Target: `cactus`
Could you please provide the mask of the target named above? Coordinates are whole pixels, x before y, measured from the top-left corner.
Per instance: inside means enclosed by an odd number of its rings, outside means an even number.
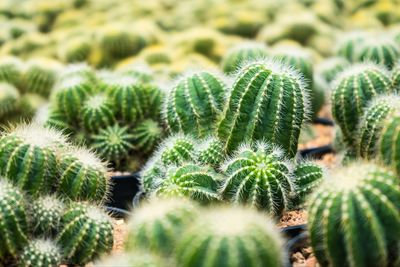
[[[31,195],[37,195],[43,192],[49,192],[56,182],[57,176],[56,148],[67,145],[66,139],[61,133],[51,129],[46,129],[34,124],[21,124],[5,133],[0,139],[0,174],[4,176],[24,190],[28,191]]]
[[[364,32],[352,32],[348,33],[341,39],[339,41],[336,48],[336,56],[340,56],[345,58],[351,62],[353,62],[357,61],[358,50],[359,48],[367,38],[369,36]]]
[[[100,203],[106,200],[109,191],[110,181],[105,164],[92,152],[83,148],[74,148],[63,152],[59,157],[59,183],[57,187],[58,192],[62,195],[72,200],[86,200]]]
[[[59,245],[62,249],[64,256],[69,264],[83,265],[97,258],[103,254],[110,252],[113,246],[113,226],[111,220],[107,214],[98,207],[84,203],[73,203],[70,208],[66,211],[62,217],[62,226],[56,240]]]
[[[391,82],[385,70],[374,64],[355,64],[339,75],[335,81],[334,84],[331,96],[332,108],[332,114],[335,120],[341,128],[345,142],[350,146],[354,147],[356,143],[356,138],[357,126],[363,114],[364,109],[372,98],[382,94],[389,93],[392,91]]]
[[[190,224],[192,220],[196,218],[198,207],[193,203],[186,199],[159,199],[155,198],[150,200],[150,202],[145,204],[133,212],[128,224],[128,235],[126,243],[126,247],[128,251],[140,248],[167,255],[172,252],[177,241],[177,239],[182,235],[182,230]]]
[[[233,73],[238,70],[243,63],[250,60],[254,60],[259,58],[266,57],[268,54],[267,48],[264,44],[260,43],[252,42],[243,43],[238,45],[234,47],[225,54],[222,60],[222,69],[224,73],[229,74]]]
[[[163,131],[159,124],[155,121],[151,119],[147,119],[138,124],[132,131],[132,135],[134,139],[134,143],[135,149],[146,154],[150,153],[158,143],[162,136]]]
[[[40,125],[41,125],[47,128],[53,128],[66,133],[70,134],[74,132],[73,128],[67,121],[67,120],[64,115],[55,108],[51,107],[50,108],[47,104],[39,109],[38,110],[34,118],[34,121]]]
[[[398,179],[392,172],[371,163],[356,162],[335,172],[329,178],[325,180],[310,200],[308,211],[308,229],[313,250],[321,266],[352,266],[356,267],[369,266],[395,266],[395,262],[399,260],[400,210],[400,190]]]
[[[159,256],[154,253],[150,253],[149,251],[135,250],[133,251],[125,252],[106,257],[97,262],[94,263],[94,267],[107,267],[124,266],[147,267],[160,267],[177,266],[171,262],[171,258],[166,261],[166,259]]]
[[[371,61],[385,66],[389,69],[391,69],[395,63],[400,57],[400,49],[394,41],[383,38],[382,39],[378,38],[374,38],[366,42],[360,47],[358,57],[359,61]]]
[[[1,118],[11,113],[11,112],[16,110],[18,101],[20,99],[20,95],[18,91],[13,85],[6,83],[0,83],[0,118]]]
[[[27,119],[31,119],[35,114],[40,107],[47,103],[47,99],[40,95],[31,93],[27,93],[22,95],[18,104],[18,108],[17,111],[19,112],[20,116]]]
[[[117,70],[122,74],[134,78],[144,83],[149,83],[153,81],[153,70],[146,64],[129,64],[125,65]]]
[[[393,89],[397,92],[400,92],[400,62],[393,67],[391,74],[391,77]]]
[[[222,111],[225,99],[224,97],[226,89],[224,83],[218,76],[206,71],[202,71],[191,74],[187,74],[180,78],[171,90],[169,91],[164,104],[163,114],[168,130],[173,133],[178,132],[182,132],[186,134],[192,134],[198,137],[204,137],[214,130],[216,121]]]
[[[218,138],[214,137],[210,137],[203,140],[198,144],[195,146],[196,160],[202,164],[207,164],[215,167],[219,165],[224,159],[225,155],[223,151],[223,144]]]
[[[67,41],[66,44],[60,47],[59,56],[66,62],[79,62],[86,61],[88,58],[92,50],[92,45],[90,41],[84,37],[80,36]]]
[[[30,215],[31,221],[35,235],[41,235],[46,236],[53,235],[59,229],[60,223],[60,219],[64,211],[65,207],[64,203],[55,196],[46,195],[34,200],[31,204],[29,215]]]
[[[20,248],[26,244],[27,240],[27,235],[28,225],[25,207],[25,202],[23,194],[17,189],[0,177],[0,215],[1,219],[0,230],[0,261],[10,255],[14,257],[18,255]]]
[[[239,203],[248,205],[266,211],[271,214],[275,215],[279,215],[286,209],[290,208],[290,197],[294,192],[295,187],[292,176],[293,176],[291,163],[284,157],[281,151],[265,143],[256,143],[253,147],[248,145],[244,145],[236,151],[233,157],[223,164],[222,171],[225,176],[220,192],[223,197],[234,203]]]
[[[156,154],[149,159],[140,171],[140,181],[141,191],[145,193],[148,193],[154,191],[154,190],[157,186],[156,182],[159,178],[160,177],[164,177],[166,174],[166,166],[163,165],[160,160],[159,155]]]
[[[147,118],[151,118],[158,121],[160,118],[162,103],[164,99],[164,94],[160,88],[154,84],[148,83],[149,84],[143,83],[143,97],[145,117]]]
[[[193,139],[189,136],[180,134],[176,134],[165,139],[156,152],[155,155],[160,155],[161,162],[165,165],[176,164],[180,164],[186,161],[193,160],[195,158],[194,151],[195,143]]]
[[[236,208],[217,208],[203,212],[192,226],[182,233],[182,237],[178,243],[175,255],[177,259],[178,266],[187,267],[191,266],[228,267],[250,266],[248,267],[261,266],[276,267],[283,266],[282,246],[283,242],[274,225],[267,217],[253,210],[235,207]]]
[[[115,121],[115,111],[112,104],[111,100],[105,95],[101,94],[99,94],[92,96],[88,97],[84,103],[82,109],[82,119],[84,128],[90,132],[97,132],[107,126],[112,125]]]
[[[319,64],[316,68],[318,72],[324,79],[328,84],[335,80],[336,76],[350,66],[350,64],[348,60],[342,57],[333,57],[327,59]]]
[[[119,164],[120,161],[127,157],[129,153],[134,147],[133,143],[135,136],[129,132],[126,126],[122,127],[117,124],[100,130],[98,134],[92,136],[92,146],[101,157],[109,161]]]
[[[97,79],[96,74],[93,69],[93,68],[88,65],[85,63],[74,63],[76,64],[72,64],[68,65],[59,73],[58,82],[61,82],[74,77],[80,77],[84,79],[86,83],[90,83],[94,86],[97,82]]]
[[[11,84],[15,86],[19,85],[21,76],[22,63],[18,58],[14,57],[3,57],[1,58],[0,59],[0,82],[10,83]]]
[[[22,249],[21,254],[19,258],[19,266],[24,267],[33,267],[37,266],[48,267],[55,267],[60,265],[62,259],[61,252],[59,248],[53,241],[41,239],[36,239],[31,241]]]
[[[393,98],[394,102],[391,102],[390,110],[391,114],[387,115],[386,120],[381,120],[378,125],[382,128],[379,137],[377,148],[378,155],[382,162],[389,166],[391,166],[393,170],[395,170],[397,174],[400,174],[400,159],[398,155],[399,147],[398,149],[400,122],[400,116],[398,110],[399,106],[399,98]]]
[[[226,142],[224,147],[229,153],[236,149],[240,143],[248,141],[265,140],[282,147],[287,154],[292,157],[296,154],[300,130],[309,113],[308,103],[309,105],[308,93],[299,74],[286,66],[276,62],[265,60],[267,61],[255,61],[244,66],[238,73],[236,80],[230,93],[229,99],[223,117],[218,126],[218,137]]]

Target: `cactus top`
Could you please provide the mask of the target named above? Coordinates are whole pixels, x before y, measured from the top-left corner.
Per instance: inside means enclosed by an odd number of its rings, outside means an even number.
[[[101,172],[107,172],[107,168],[105,163],[101,161],[95,153],[89,150],[84,148],[74,147],[67,151],[67,153],[77,159],[82,165],[86,167],[95,169]]]

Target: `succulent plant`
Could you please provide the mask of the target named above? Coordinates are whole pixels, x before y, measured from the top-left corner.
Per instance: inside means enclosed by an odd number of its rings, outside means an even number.
[[[226,88],[221,78],[218,76],[209,72],[203,71],[185,75],[179,79],[172,89],[169,91],[164,104],[163,115],[168,130],[173,133],[180,132],[187,134],[191,134],[198,137],[204,137],[214,130],[217,119],[222,111],[225,99]]]
[[[154,154],[154,157],[158,157],[164,165],[177,164],[184,163],[182,162],[193,160],[195,157],[194,149],[195,145],[195,141],[190,136],[181,134],[175,134],[165,139],[160,145],[158,149]]]
[[[357,31],[353,32],[350,32],[344,35],[339,41],[336,48],[336,53],[337,55],[345,58],[351,62],[353,62],[357,61],[358,50],[359,48],[367,38],[368,36],[365,32]]]
[[[53,195],[45,195],[40,197],[37,199],[33,200],[31,204],[30,203],[29,214],[33,230],[36,236],[40,235],[45,236],[53,235],[59,229],[60,225],[60,220],[65,209],[65,204],[59,199]]]
[[[391,92],[392,90],[390,79],[385,70],[378,66],[373,64],[355,64],[346,70],[338,76],[334,84],[331,96],[332,108],[332,114],[335,120],[341,128],[345,142],[350,146],[354,147],[356,143],[356,139],[357,127],[363,114],[365,108],[370,100],[376,96]]]
[[[369,61],[384,65],[390,70],[396,62],[400,57],[400,49],[395,42],[389,39],[377,37],[372,40],[366,40],[360,48],[358,53],[358,57],[359,61]]]
[[[218,138],[214,137],[209,137],[203,140],[202,140],[195,146],[196,160],[202,164],[207,164],[215,167],[220,165],[219,164],[225,159],[225,154],[223,150],[223,142],[221,142]]]
[[[68,121],[64,115],[56,109],[49,106],[49,105],[45,105],[38,109],[34,118],[34,122],[39,123],[37,124],[42,125],[47,128],[53,128],[58,130],[69,134],[74,132],[71,125],[68,122]]]
[[[144,249],[167,255],[173,251],[177,241],[182,234],[183,229],[189,225],[196,217],[198,210],[197,205],[186,199],[160,199],[154,198],[133,212],[128,224],[128,236],[126,242],[126,247],[128,251],[139,249]]]
[[[22,64],[22,63],[18,58],[14,57],[1,57],[0,60],[0,82],[10,83],[11,84],[15,86],[19,85],[21,76]]]
[[[101,256],[102,254],[110,252],[113,246],[113,226],[111,220],[107,214],[99,208],[89,204],[76,202],[71,204],[71,207],[62,215],[62,227],[56,239],[63,252],[63,255],[69,264],[83,265]]]
[[[90,66],[85,63],[73,63],[75,64],[70,64],[64,67],[59,73],[58,80],[57,82],[59,83],[72,78],[75,77],[82,77],[85,82],[86,83],[90,83],[93,85],[98,83],[96,73],[91,66]]]
[[[145,164],[141,169],[140,172],[140,183],[141,191],[144,193],[149,193],[154,191],[157,186],[156,182],[160,177],[164,177],[166,174],[166,170],[167,168],[162,163],[160,158],[159,155],[153,155]]]
[[[152,83],[147,83],[144,81],[142,81],[143,85],[143,98],[142,102],[144,102],[144,108],[145,116],[146,118],[150,118],[158,121],[160,118],[162,103],[164,99],[164,94],[160,87]],[[139,81],[145,79],[140,76],[138,76],[138,77]]]
[[[22,250],[19,259],[19,266],[24,267],[33,267],[37,266],[48,267],[53,267],[61,265],[62,257],[61,252],[58,246],[54,242],[50,240],[40,239],[36,239],[29,242]]]
[[[308,93],[302,80],[299,74],[286,66],[276,62],[265,60],[267,61],[257,61],[247,64],[238,72],[236,80],[231,91],[223,117],[218,126],[218,137],[225,142],[225,147],[228,152],[232,152],[238,147],[240,143],[259,140],[265,140],[282,147],[285,152],[292,158],[297,152],[297,147],[300,130],[309,113],[309,104]]]
[[[371,163],[356,162],[331,174],[330,178],[325,180],[310,200],[308,211],[308,230],[310,234],[311,244],[319,263],[324,266],[352,266],[356,267],[367,266],[394,266],[399,257],[400,214],[400,189],[397,177],[390,171]]]
[[[350,66],[350,62],[345,58],[341,57],[331,57],[321,62],[316,68],[318,72],[324,79],[328,84],[335,80],[336,76]]]
[[[92,45],[90,41],[84,37],[80,36],[76,37],[71,40],[68,40],[64,45],[60,47],[59,56],[66,62],[79,62],[86,61],[88,58],[92,50]]]
[[[84,128],[91,132],[95,133],[104,128],[115,123],[115,111],[111,101],[106,95],[102,94],[97,94],[87,98],[87,100],[83,104],[81,112],[82,119]]]
[[[227,267],[252,266],[262,266],[277,267],[283,265],[282,245],[283,243],[273,223],[266,217],[253,210],[235,207],[236,208],[217,208],[206,211],[200,215],[193,225],[183,232],[182,237],[178,243],[175,255],[176,255],[178,265],[184,267],[194,266]]]
[[[171,259],[166,260],[166,259],[161,257],[154,253],[152,253],[146,250],[134,250],[126,252],[122,253],[119,253],[111,256],[105,257],[99,261],[94,263],[94,267],[107,267],[124,266],[147,267],[159,267],[176,266],[175,264],[171,263]]]
[[[35,114],[39,108],[47,103],[47,99],[40,95],[33,93],[26,93],[21,96],[21,97],[18,104],[17,111],[21,117],[27,120],[30,120]]]
[[[16,88],[12,85],[8,83],[0,83],[0,118],[4,117],[4,116],[9,114],[17,109],[18,101],[20,98],[20,94]]]
[[[4,259],[5,257],[10,256],[16,257],[18,255],[19,251],[28,241],[27,236],[28,225],[26,211],[24,195],[16,188],[9,183],[2,177],[0,177],[0,215],[1,219],[0,232],[0,261]]]
[[[293,180],[292,167],[290,162],[283,156],[283,152],[265,143],[260,142],[252,146],[244,145],[237,150],[233,157],[225,162],[222,167],[222,173],[226,176],[220,189],[222,196],[232,202],[238,204],[243,204],[263,210],[274,215],[279,215],[290,206],[290,198],[294,193],[295,186]]]
[[[151,119],[146,119],[138,124],[132,131],[132,135],[134,140],[133,143],[136,149],[137,150],[146,154],[147,154],[153,150],[161,139],[163,132],[163,130],[157,122]]]
[[[57,191],[62,195],[71,200],[84,200],[101,203],[106,200],[109,192],[110,180],[105,164],[93,153],[89,150],[82,148],[74,148],[64,151],[59,157],[59,165],[58,169],[59,175],[59,182],[57,186]]]
[[[393,68],[391,73],[391,77],[393,89],[397,92],[400,92],[400,63],[397,63]]]

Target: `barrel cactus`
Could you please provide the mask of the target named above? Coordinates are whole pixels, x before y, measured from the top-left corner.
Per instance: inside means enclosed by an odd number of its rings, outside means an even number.
[[[354,32],[350,32],[344,35],[344,37],[340,39],[337,45],[336,49],[336,53],[337,55],[345,58],[351,62],[353,62],[357,61],[358,50],[359,48],[368,37],[368,33],[360,31],[356,31]]]
[[[202,140],[195,146],[196,160],[202,164],[207,164],[215,167],[220,165],[219,164],[225,159],[225,154],[223,150],[223,142],[221,142],[218,138],[214,137],[209,137],[203,140]]]
[[[398,97],[394,103],[396,105],[394,109],[392,106],[391,114],[388,115],[386,120],[384,120],[383,125],[381,123],[382,130],[380,134],[379,143],[377,147],[379,157],[381,161],[387,165],[392,167],[399,175],[400,173],[400,158],[398,154],[399,148],[398,146],[400,138],[400,115],[398,112]]]
[[[31,219],[31,223],[34,233],[37,235],[47,236],[52,235],[59,229],[60,223],[60,219],[65,209],[65,204],[59,199],[55,196],[49,195],[44,195],[46,196],[41,196],[30,203],[29,214]]]
[[[391,73],[391,77],[393,89],[397,92],[400,92],[400,63],[397,63],[393,68]]]
[[[324,79],[328,84],[335,80],[336,76],[350,66],[350,65],[349,61],[345,58],[341,57],[331,57],[321,62],[316,68],[318,72]]]
[[[185,75],[177,81],[173,88],[169,91],[164,104],[163,116],[168,129],[171,133],[180,132],[200,137],[205,136],[214,130],[216,121],[222,111],[225,99],[226,89],[223,81],[219,76],[205,71]]]
[[[90,132],[96,132],[114,123],[115,119],[115,111],[111,101],[106,95],[101,94],[97,94],[89,97],[87,99],[84,103],[82,109],[82,119],[85,130],[86,128]]]
[[[163,131],[159,123],[151,119],[147,119],[136,125],[136,126],[132,131],[132,135],[134,140],[133,143],[136,149],[137,150],[145,154],[151,153],[161,139]]]
[[[222,171],[225,176],[220,192],[224,198],[234,203],[243,204],[260,209],[274,215],[279,215],[290,206],[290,197],[294,194],[293,167],[280,150],[273,147],[267,144],[261,142],[252,146],[244,145],[238,149],[233,157],[223,164]]]
[[[0,60],[0,82],[10,83],[11,84],[15,86],[19,85],[21,76],[22,67],[22,63],[18,58],[14,57],[1,57]]]
[[[83,265],[101,256],[102,254],[110,252],[113,246],[113,226],[111,220],[107,214],[98,207],[84,203],[76,202],[70,205],[72,206],[63,214],[61,222],[62,226],[57,236],[57,244],[61,247],[63,254],[69,264]]]
[[[385,66],[390,70],[396,62],[400,57],[400,49],[394,41],[390,39],[378,37],[367,41],[363,43],[358,52],[358,57],[359,61],[371,61]]]
[[[196,266],[225,267],[253,266],[265,266],[274,267],[283,266],[282,246],[283,242],[274,225],[267,217],[253,210],[235,207],[236,208],[217,208],[201,213],[198,219],[183,233],[176,250],[176,256],[178,264],[183,267]]]
[[[365,108],[370,100],[375,97],[392,91],[391,82],[385,70],[378,66],[371,63],[369,64],[356,64],[347,69],[336,78],[331,95],[332,109],[332,114],[335,120],[341,128],[345,142],[350,146],[354,147],[356,143],[356,139],[357,127],[362,116]]]
[[[170,259],[166,260],[165,258],[161,257],[155,253],[150,252],[145,250],[134,250],[126,252],[122,253],[119,253],[111,256],[105,257],[97,262],[94,263],[94,267],[107,267],[124,266],[147,267],[161,267],[176,266]]]
[[[8,83],[0,83],[0,118],[4,117],[4,116],[9,114],[17,109],[18,101],[20,98],[20,94],[16,88],[12,85]]]
[[[243,142],[262,140],[266,140],[279,146],[291,157],[296,154],[300,130],[304,122],[309,115],[309,103],[308,92],[302,80],[301,76],[295,71],[285,65],[275,62],[267,60],[255,61],[244,66],[238,73],[230,94],[226,108],[218,127],[218,137],[225,142],[225,149],[229,152],[233,151]]]
[[[371,163],[356,162],[335,172],[329,178],[325,180],[310,200],[308,211],[308,229],[313,250],[321,266],[352,266],[356,267],[369,266],[395,266],[399,259],[400,211],[400,189],[397,177],[390,171]]]
[[[62,257],[60,248],[51,240],[40,239],[36,239],[29,242],[22,250],[19,259],[19,266],[26,267],[32,267],[39,266],[48,267],[59,266],[62,261]]]
[[[164,165],[175,164],[179,164],[188,161],[193,160],[195,157],[194,153],[195,141],[190,136],[181,134],[177,134],[169,137],[163,141],[160,145],[158,149],[155,153],[155,157],[159,156],[161,161]]]

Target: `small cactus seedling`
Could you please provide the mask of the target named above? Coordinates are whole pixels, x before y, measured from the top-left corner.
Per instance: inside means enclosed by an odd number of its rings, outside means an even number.
[[[396,266],[395,262],[399,260],[400,212],[400,190],[398,179],[392,172],[371,163],[356,162],[348,166],[334,172],[330,178],[325,180],[310,200],[308,211],[308,230],[310,234],[311,244],[319,263],[323,266],[341,267],[346,266],[362,267],[367,266]]]
[[[159,124],[155,121],[151,119],[147,119],[138,124],[132,131],[132,133],[134,140],[133,144],[137,150],[146,154],[147,154],[153,150],[161,139],[163,131]]]
[[[62,260],[61,252],[59,248],[53,241],[49,240],[39,239],[31,241],[23,248],[19,257],[19,266],[24,267],[34,267],[38,266],[45,267],[55,267],[60,265]]]
[[[173,251],[177,239],[181,237],[183,229],[188,226],[197,215],[197,208],[195,204],[186,199],[160,199],[154,198],[133,212],[132,216],[128,225],[128,235],[126,245],[128,251],[139,248],[151,250],[154,252],[161,253],[165,255]]]
[[[232,267],[247,266],[252,267],[259,266],[278,267],[283,265],[282,246],[283,242],[274,225],[268,218],[251,209],[236,208],[217,208],[203,212],[192,226],[187,228],[179,242],[175,253],[178,265],[183,267],[196,266],[223,267]]]
[[[20,82],[22,63],[18,58],[14,57],[3,57],[1,58],[0,59],[0,82],[10,83],[11,84],[15,86],[17,86]]]
[[[56,149],[67,144],[66,139],[61,133],[51,129],[47,129],[34,124],[21,124],[5,133],[0,139],[0,173],[24,190],[34,195],[45,192],[49,192],[56,182],[57,172]]]
[[[4,116],[9,114],[17,109],[17,105],[19,98],[20,100],[20,95],[17,89],[12,85],[8,83],[0,83],[0,118],[4,117]]]
[[[33,230],[36,235],[41,235],[45,236],[52,235],[59,229],[60,225],[60,220],[64,212],[65,206],[63,202],[54,196],[46,195],[48,196],[42,196],[35,200],[31,203],[30,210],[29,214],[31,219],[31,223],[33,227]]]
[[[400,92],[400,62],[393,67],[391,74],[391,77],[393,89],[397,92]]]
[[[105,164],[92,152],[83,148],[75,148],[63,152],[59,157],[59,182],[57,190],[64,196],[73,200],[86,200],[100,203],[106,199],[109,191],[110,180]]]
[[[327,59],[319,64],[316,68],[318,72],[324,79],[328,84],[335,80],[336,76],[350,66],[350,64],[348,60],[342,57],[333,57]]]
[[[210,137],[203,140],[201,141],[195,146],[196,160],[202,164],[207,164],[213,166],[217,166],[224,160],[225,156],[225,154],[223,148],[223,144],[218,138],[214,137]]]
[[[290,206],[290,197],[294,192],[294,184],[292,180],[292,167],[289,161],[282,155],[282,151],[275,149],[264,143],[257,143],[253,148],[249,146],[241,146],[233,157],[223,164],[222,171],[226,178],[220,190],[223,197],[234,203],[242,203],[266,211],[271,214],[278,215]]]
[[[0,227],[0,261],[6,257],[11,255],[11,256],[15,257],[19,254],[19,249],[23,247],[27,242],[27,238],[26,234],[28,229],[27,219],[23,194],[17,189],[0,177],[0,216],[1,220]]]
[[[163,114],[168,130],[173,133],[180,132],[187,134],[192,134],[198,137],[203,137],[214,130],[216,121],[222,111],[225,99],[226,89],[222,79],[216,75],[205,71],[185,75],[177,81],[173,88],[169,91],[164,104]]]
[[[395,63],[400,57],[400,50],[395,42],[389,39],[383,38],[375,38],[362,43],[364,44],[360,47],[358,57],[359,61],[369,61],[384,65],[389,69],[391,69]]]
[[[237,45],[227,52],[224,56],[222,60],[222,68],[224,72],[228,74],[233,73],[238,70],[243,62],[260,58],[265,57],[268,55],[267,47],[263,43],[249,42],[245,42],[247,43]]]
[[[285,65],[275,62],[266,60],[252,62],[246,65],[238,72],[236,80],[230,93],[229,99],[223,117],[218,126],[218,137],[225,142],[225,147],[228,152],[232,152],[238,147],[240,143],[261,140],[266,140],[277,145],[282,147],[287,154],[292,157],[296,154],[300,130],[305,120],[308,116],[309,109],[308,104],[309,104],[308,93],[300,75]]]
[[[345,142],[350,146],[355,147],[357,127],[365,109],[368,103],[372,98],[392,91],[390,79],[385,70],[378,66],[373,64],[355,64],[340,74],[335,81],[334,84],[331,96],[332,108],[332,114],[342,131]]]
[[[363,32],[351,32],[347,34],[337,43],[336,53],[337,55],[345,58],[351,62],[355,62],[357,60],[358,50],[359,48],[367,38],[368,37],[367,33]]]
[[[105,127],[114,123],[115,119],[115,111],[112,104],[111,100],[105,95],[101,94],[99,94],[92,96],[88,97],[84,103],[82,109],[82,119],[84,128],[90,132],[97,132]]]
[[[57,238],[57,243],[62,248],[63,254],[69,264],[83,265],[101,256],[102,254],[110,252],[113,246],[113,226],[111,220],[107,214],[99,208],[85,203],[72,203],[71,207],[66,211],[62,217],[62,226]]]
[[[128,127],[122,127],[117,124],[105,128],[100,130],[98,134],[92,136],[92,146],[101,157],[109,161],[113,162],[117,164],[122,160],[127,157],[129,153],[134,147],[133,145],[134,135],[129,133]]]

